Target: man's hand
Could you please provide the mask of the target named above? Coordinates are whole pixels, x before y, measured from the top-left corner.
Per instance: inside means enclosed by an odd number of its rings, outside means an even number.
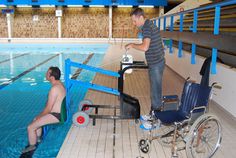
[[[128,50],[131,48],[133,48],[133,43],[128,43],[130,44],[125,45],[125,49]]]
[[[34,120],[34,121],[37,120],[43,116],[43,114],[41,113],[35,117]]]
[[[42,116],[39,115],[37,116],[33,119],[33,121],[37,120]]]
[[[130,44],[125,45],[125,49],[127,50],[131,48],[132,48],[146,52],[149,48],[150,42],[150,38],[144,38],[142,43],[138,44],[132,43],[128,43]]]

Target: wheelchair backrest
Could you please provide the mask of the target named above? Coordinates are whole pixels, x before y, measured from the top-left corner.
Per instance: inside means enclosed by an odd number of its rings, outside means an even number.
[[[202,106],[207,106],[208,104],[210,94],[211,90],[211,87],[207,86],[204,86],[200,84],[187,81],[186,81],[184,85],[183,91],[182,93],[180,105],[179,109],[185,116],[189,116],[190,115],[190,111],[195,107]]]

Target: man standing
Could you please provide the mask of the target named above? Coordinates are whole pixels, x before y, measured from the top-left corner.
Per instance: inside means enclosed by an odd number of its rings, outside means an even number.
[[[41,137],[42,131],[42,126],[49,124],[57,123],[60,122],[61,116],[61,106],[66,94],[66,91],[63,84],[61,83],[60,79],[61,73],[59,68],[57,67],[50,67],[47,72],[46,74],[46,78],[52,85],[48,95],[48,99],[44,109],[38,116],[34,118],[34,120],[29,124],[27,129],[28,131],[28,137],[29,145],[21,152],[24,153],[29,152],[35,150],[36,148],[37,143],[37,139]]]
[[[162,78],[165,65],[164,51],[161,38],[160,33],[158,29],[150,20],[145,18],[145,16],[144,11],[140,8],[136,8],[136,9],[132,11],[130,15],[133,23],[137,27],[142,30],[143,39],[141,44],[137,44],[131,43],[126,45],[125,48],[128,49],[132,48],[143,51],[145,52],[145,56],[149,69],[150,90],[151,104],[151,109],[149,114],[147,115],[143,115],[140,119],[145,121],[152,120],[153,120],[154,116],[154,113],[157,109],[157,111],[161,110],[162,102]]]

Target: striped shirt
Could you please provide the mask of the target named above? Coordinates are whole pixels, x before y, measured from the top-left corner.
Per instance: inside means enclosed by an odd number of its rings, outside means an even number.
[[[145,52],[145,56],[148,66],[152,67],[151,66],[156,64],[164,60],[164,51],[162,43],[162,41],[161,37],[160,32],[156,26],[154,26],[154,25],[151,21],[147,19],[144,24],[142,28],[143,41],[145,38],[149,38],[150,40],[150,44],[148,50]]]

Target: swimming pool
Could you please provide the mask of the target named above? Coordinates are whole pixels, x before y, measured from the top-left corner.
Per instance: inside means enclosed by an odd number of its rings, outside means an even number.
[[[46,103],[48,91],[50,88],[50,84],[45,78],[45,73],[50,66],[58,66],[62,71],[61,81],[64,81],[64,60],[69,58],[73,61],[83,63],[90,53],[94,53],[93,57],[89,60],[88,65],[97,66],[100,64],[109,45],[105,44],[84,45],[80,44],[53,44],[55,45],[47,44],[6,44],[0,46],[0,112],[0,157],[14,158],[19,156],[21,151],[27,144],[27,126],[37,114],[41,112]],[[70,123],[59,126],[54,126],[50,128],[50,130],[45,139],[38,147],[33,157],[41,158],[52,157],[56,157],[57,154],[71,125],[71,120]],[[76,111],[79,101],[83,99],[87,91],[87,89],[83,87],[72,87],[72,102],[70,106],[72,113]],[[91,72],[90,73],[82,71],[78,78],[81,80],[91,81],[95,74]],[[72,68],[72,74],[77,70]]]

